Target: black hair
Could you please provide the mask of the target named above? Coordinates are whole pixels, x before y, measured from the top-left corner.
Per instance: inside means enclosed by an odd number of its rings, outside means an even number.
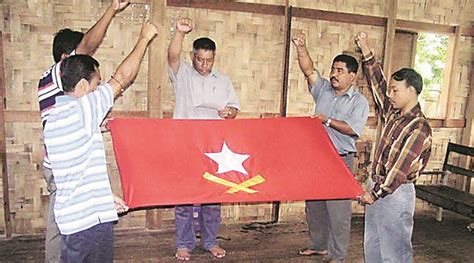
[[[344,54],[340,54],[333,59],[333,64],[336,62],[341,62],[345,63],[349,73],[357,73],[358,69],[358,65],[359,66],[357,61],[354,57]]]
[[[403,68],[399,70],[392,74],[392,78],[397,81],[400,81],[405,80],[408,88],[408,86],[413,86],[417,93],[419,95],[422,91],[423,85],[423,81],[421,75],[413,69],[409,68]]]
[[[68,28],[64,28],[57,32],[54,38],[53,43],[53,56],[56,63],[60,61],[62,54],[69,54],[76,49],[79,44],[84,36],[83,32],[74,31]]]
[[[86,55],[75,55],[67,58],[62,61],[60,66],[61,74],[61,79],[64,92],[73,92],[78,82],[83,78],[90,81],[99,66],[99,62],[90,56]]]
[[[195,40],[194,39],[193,46],[193,51],[196,52],[200,49],[208,50],[212,51],[216,51],[216,45],[214,41],[209,38],[206,37],[202,37]]]

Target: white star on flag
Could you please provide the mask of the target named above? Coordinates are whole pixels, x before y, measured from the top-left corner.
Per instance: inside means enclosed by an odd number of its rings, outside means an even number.
[[[228,147],[224,141],[221,152],[215,153],[203,153],[208,157],[213,160],[218,164],[218,174],[223,173],[230,171],[235,171],[240,172],[246,175],[249,175],[245,169],[242,164],[250,156],[246,154],[238,154],[231,151]]]

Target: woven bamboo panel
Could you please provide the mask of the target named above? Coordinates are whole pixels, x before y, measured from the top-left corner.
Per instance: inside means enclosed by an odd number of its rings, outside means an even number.
[[[8,0],[3,5],[3,11],[5,16],[4,31],[6,95],[7,99],[6,104],[8,110],[38,110],[37,93],[38,78],[54,63],[51,50],[54,34],[60,29],[67,27],[79,31],[86,32],[100,16],[109,4],[102,1],[57,1],[53,4],[46,1],[16,1]],[[138,36],[140,28],[139,22],[128,19],[130,11],[126,10],[117,16],[111,23],[107,36],[95,56],[101,64],[100,69],[104,80],[108,80],[110,76],[131,49]],[[124,108],[128,110],[143,110],[146,106],[146,98],[147,63],[145,62],[137,79],[125,98],[118,101],[115,108],[119,109]]]
[[[310,1],[304,0],[290,0],[290,3],[293,7],[308,8],[323,10],[328,11],[335,11],[339,12],[359,14],[375,16],[385,16],[386,12],[387,1],[383,0],[362,0],[358,1],[348,0],[314,0]]]
[[[13,233],[23,234],[42,233],[44,228],[44,224],[45,214],[48,202],[48,194],[40,163],[42,162],[43,154],[43,147],[40,140],[42,130],[39,123],[12,123],[6,125],[7,158],[9,173],[9,183],[10,209],[12,213]]]
[[[369,42],[375,49],[378,59],[382,53],[384,36],[384,30],[378,27],[364,26],[322,21],[317,21],[306,19],[294,19],[292,26],[293,35],[302,30],[306,35],[308,51],[313,60],[316,69],[320,72],[322,77],[328,78],[333,58],[337,55],[343,53],[347,53],[354,56],[359,59],[358,55],[355,51],[354,37],[360,31],[368,32],[369,38]],[[314,113],[314,102],[312,97],[308,90],[307,82],[298,64],[296,51],[292,43],[290,57],[289,89],[288,110],[289,115],[307,115]],[[360,69],[358,75],[358,79],[356,85],[359,89],[367,98],[372,106],[373,105],[370,92],[367,88],[367,84],[363,77]]]
[[[453,100],[453,105],[449,105],[455,109],[451,113],[452,115],[448,118],[459,119],[464,118],[466,110],[467,99],[470,88],[472,90],[472,86],[471,84],[474,71],[473,72],[474,60],[474,37],[461,37],[459,45],[458,65],[456,74],[454,78],[459,79],[459,85],[455,87],[454,92],[455,96]]]
[[[472,0],[447,0],[449,1],[441,0],[399,0],[398,2],[397,19],[411,20],[423,22],[429,22],[439,24],[459,24],[466,21],[472,21],[474,17],[467,17],[463,16],[464,10],[468,10],[468,8],[471,4]],[[470,12],[472,16],[472,10]]]

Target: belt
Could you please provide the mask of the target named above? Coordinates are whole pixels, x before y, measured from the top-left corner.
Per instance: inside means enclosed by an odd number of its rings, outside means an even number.
[[[355,152],[347,152],[349,153],[339,154],[339,156],[344,157],[355,154]]]

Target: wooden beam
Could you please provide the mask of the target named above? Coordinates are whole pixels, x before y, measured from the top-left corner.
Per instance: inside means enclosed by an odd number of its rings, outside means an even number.
[[[4,111],[4,121],[8,123],[17,122],[35,122],[40,123],[40,115],[39,111]],[[146,111],[117,111],[113,110],[110,115],[110,117],[148,117],[148,112]]]
[[[179,7],[197,8],[214,10],[229,11],[234,11],[241,12],[262,14],[271,15],[276,15],[285,16],[285,6],[277,5],[273,5],[253,3],[247,3],[230,1],[214,0],[168,0],[167,2],[168,6]]]
[[[368,25],[384,27],[386,24],[386,18],[373,16],[353,14],[349,13],[345,13],[330,11],[325,11],[316,9],[300,8],[293,8],[293,17],[305,18],[312,19],[328,21],[337,22],[349,23],[353,24]]]
[[[452,26],[439,24],[420,22],[404,20],[397,20],[397,29],[409,31],[414,32],[427,32],[441,34],[453,34],[455,31],[455,26]]]
[[[5,125],[5,121],[4,108],[5,110],[4,100],[6,92],[5,91],[5,81],[3,50],[3,38],[2,31],[0,31],[0,156],[2,168],[1,177],[2,175],[3,195],[4,223],[5,227],[5,234],[6,238],[11,238],[12,234],[12,224],[10,214],[9,189],[8,170],[7,160],[6,143]]]
[[[474,27],[461,27],[461,35],[464,36],[470,37],[474,37]]]

